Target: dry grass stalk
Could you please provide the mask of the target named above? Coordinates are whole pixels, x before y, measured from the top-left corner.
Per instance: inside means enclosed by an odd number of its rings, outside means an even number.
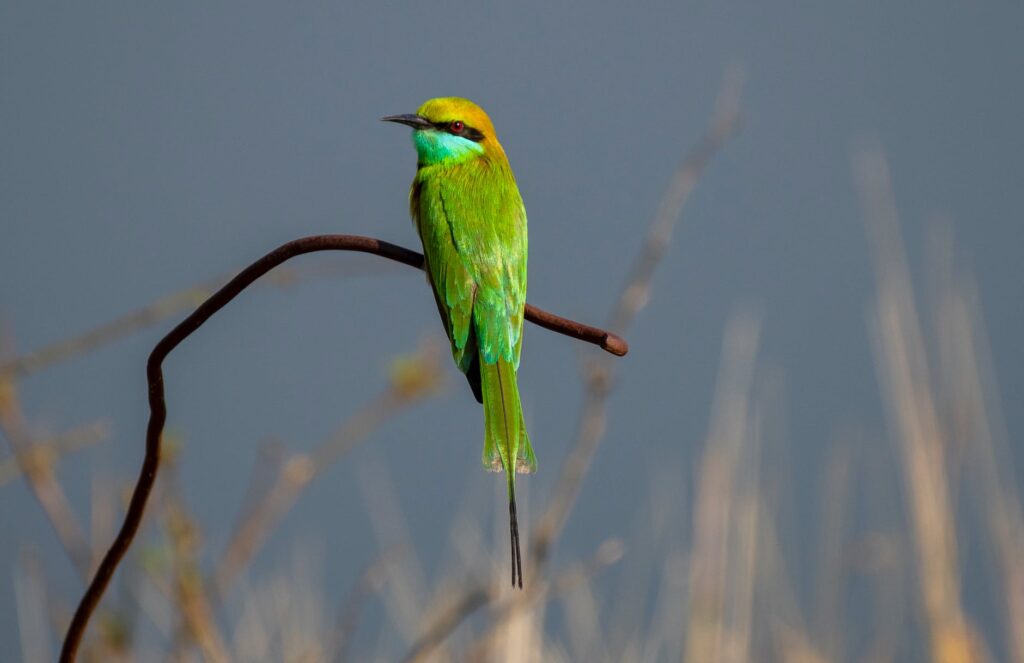
[[[756,447],[756,423],[749,405],[759,333],[759,323],[752,317],[741,315],[732,319],[727,328],[723,345],[722,366],[712,408],[712,419],[706,447],[700,467],[694,517],[693,550],[689,571],[690,575],[685,660],[694,663],[744,661],[749,659],[751,617],[758,524],[758,503]]]
[[[112,428],[107,420],[100,420],[78,426],[50,438],[33,441],[20,459],[16,453],[0,462],[0,487],[23,474],[24,470],[35,471],[56,465],[63,456],[88,448],[109,438]]]
[[[961,607],[955,524],[949,493],[945,455],[947,444],[936,409],[929,369],[901,239],[885,160],[879,148],[867,148],[858,155],[855,163],[875,258],[878,299],[874,322],[877,366],[906,476],[908,507],[912,527],[922,602],[930,631],[932,660],[945,663],[982,660],[971,627]]]
[[[1024,662],[1024,590],[1024,521],[1006,433],[1002,426],[997,391],[991,381],[994,374],[980,314],[972,307],[978,298],[972,283],[964,276],[947,283],[940,294],[936,323],[944,401],[955,405],[950,428],[953,435],[960,436],[967,456],[968,484],[973,490],[989,531],[998,566],[996,581],[1003,589],[1008,654],[1016,662]]]
[[[91,551],[83,530],[54,472],[54,456],[36,453],[34,441],[28,429],[20,404],[15,381],[11,378],[0,376],[0,431],[9,442],[14,459],[33,495],[39,503],[73,565],[82,578],[88,578],[91,571]]]
[[[197,525],[176,500],[165,506],[166,531],[173,562],[172,592],[176,610],[182,621],[179,642],[183,645],[193,641],[198,644],[205,660],[211,663],[224,663],[230,660],[227,648],[214,619],[213,612],[207,599],[202,575],[197,562],[197,557],[201,543],[201,537]]]

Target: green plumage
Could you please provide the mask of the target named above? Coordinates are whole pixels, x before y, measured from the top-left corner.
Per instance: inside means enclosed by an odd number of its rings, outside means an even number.
[[[385,118],[411,125],[420,164],[410,192],[410,211],[422,241],[428,278],[449,338],[455,363],[465,374],[484,410],[484,435],[483,464],[489,470],[506,472],[510,505],[513,564],[512,577],[523,586],[515,508],[515,472],[535,472],[536,460],[525,428],[516,378],[520,357],[527,282],[527,217],[515,179],[488,117],[478,106],[464,99],[444,98],[427,101],[415,115]]]

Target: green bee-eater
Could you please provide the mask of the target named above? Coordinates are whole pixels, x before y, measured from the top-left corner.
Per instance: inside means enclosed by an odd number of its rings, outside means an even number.
[[[522,587],[522,567],[515,502],[515,472],[528,473],[536,470],[536,460],[525,428],[517,385],[527,284],[527,216],[511,167],[486,112],[467,99],[448,97],[426,101],[416,113],[381,118],[411,126],[419,165],[410,190],[410,212],[423,245],[426,273],[449,338],[455,362],[467,378],[477,400],[483,404],[485,431],[483,463],[487,470],[506,472],[509,501],[513,586]]]

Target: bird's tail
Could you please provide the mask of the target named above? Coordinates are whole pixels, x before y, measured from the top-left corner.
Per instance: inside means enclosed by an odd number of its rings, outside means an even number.
[[[505,470],[508,484],[512,562],[512,585],[522,588],[522,564],[518,532],[515,496],[515,473],[530,473],[536,470],[536,460],[524,424],[516,378],[516,370],[512,363],[502,360],[495,363],[486,363],[481,356],[480,370],[485,422],[485,441],[482,461],[486,468],[493,471]]]

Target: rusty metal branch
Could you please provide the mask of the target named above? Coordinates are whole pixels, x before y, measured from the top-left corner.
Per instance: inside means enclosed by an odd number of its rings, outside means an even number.
[[[171,352],[211,317],[256,280],[280,264],[296,256],[319,251],[352,251],[373,254],[419,269],[423,267],[423,256],[419,253],[378,239],[348,235],[321,235],[298,239],[282,245],[250,265],[209,298],[158,342],[147,360],[147,372],[150,413],[143,464],[121,529],[104,557],[77,608],[64,640],[60,661],[67,663],[74,661],[88,622],[117,567],[131,543],[141,523],[148,497],[152,489],[159,466],[160,443],[167,412],[164,397],[162,363]],[[614,355],[623,356],[629,350],[625,340],[615,334],[560,317],[527,304],[525,315],[526,319],[550,330],[597,345]]]

